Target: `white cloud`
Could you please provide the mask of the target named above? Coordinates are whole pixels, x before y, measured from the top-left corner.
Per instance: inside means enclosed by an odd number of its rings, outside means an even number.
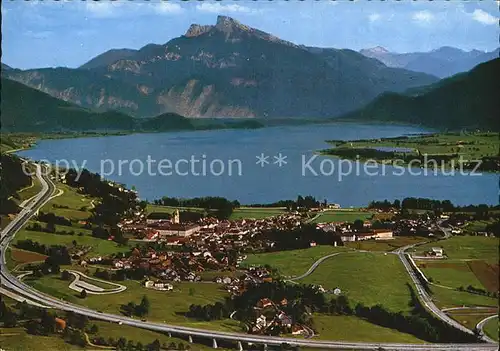
[[[373,13],[369,15],[368,18],[370,22],[375,22],[380,20],[382,16],[380,14],[376,13]]]
[[[414,21],[420,24],[428,24],[434,20],[436,18],[435,17],[430,11],[424,10],[422,11],[420,11],[413,13],[412,18]]]
[[[489,25],[498,24],[500,20],[496,17],[481,9],[475,9],[473,13],[472,12],[472,17],[474,20],[479,22],[483,24]]]
[[[247,14],[261,12],[256,9],[252,9],[248,7],[235,4],[222,5],[219,3],[208,3],[204,2],[196,5],[196,9],[203,12],[216,13],[249,13]]]
[[[149,4],[149,6],[153,7],[155,11],[156,12],[162,14],[177,14],[183,12],[183,9],[181,5],[176,3],[162,2],[159,4]]]
[[[55,33],[51,31],[35,31],[29,30],[24,33],[24,35],[36,39],[46,39],[50,37]]]
[[[124,3],[105,1],[87,1],[85,4],[85,9],[91,16],[101,18],[113,17],[118,16],[118,8]]]
[[[184,10],[180,4],[167,2],[166,1],[150,3],[126,2],[128,3],[115,1],[113,2],[108,1],[90,2],[87,1],[85,5],[85,9],[89,14],[90,16],[100,18],[125,17],[129,16],[146,15],[156,14],[163,15],[169,15],[182,13]]]

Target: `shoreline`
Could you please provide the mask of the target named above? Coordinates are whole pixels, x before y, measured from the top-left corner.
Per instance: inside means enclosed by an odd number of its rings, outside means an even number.
[[[224,126],[203,128],[168,130],[133,130],[103,131],[78,131],[56,132],[1,132],[0,135],[7,137],[25,137],[34,139],[34,145],[40,140],[76,139],[81,138],[108,137],[144,134],[175,133],[209,131],[238,130],[255,130],[271,128],[290,127],[298,127],[318,125],[346,124],[361,125],[401,126],[426,128],[430,130],[429,134],[439,132],[433,128],[428,128],[422,125],[396,122],[373,121],[361,121],[346,119],[292,119],[287,120],[281,119],[258,121],[263,123],[262,126],[252,128]],[[29,149],[33,146],[26,147],[22,147],[5,151],[5,153],[13,153]]]

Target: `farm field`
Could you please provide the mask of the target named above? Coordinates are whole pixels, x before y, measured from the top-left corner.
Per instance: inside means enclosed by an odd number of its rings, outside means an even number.
[[[474,287],[483,289],[484,287],[470,268],[467,262],[457,262],[435,261],[431,262],[427,261],[418,261],[417,265],[432,282],[438,284],[453,288],[466,287],[470,285]]]
[[[398,236],[391,240],[368,240],[353,242],[347,242],[344,244],[346,247],[358,250],[375,251],[392,251],[400,247],[408,245],[415,244],[426,241],[427,239],[422,237],[414,236]]]
[[[32,185],[24,188],[19,191],[18,190],[19,199],[17,200],[18,204],[20,204],[24,201],[29,199],[38,194],[38,193],[41,189],[41,185],[39,181],[36,177],[32,177]]]
[[[111,313],[120,314],[120,305],[132,302],[139,303],[144,295],[148,297],[151,307],[147,320],[190,326],[196,325],[197,321],[184,316],[190,305],[195,304],[203,305],[223,300],[228,295],[219,285],[210,283],[193,283],[183,282],[174,284],[174,290],[170,292],[163,292],[145,288],[137,281],[124,281],[119,283],[128,287],[122,293],[103,295],[88,295],[85,299],[81,299],[78,293],[68,288],[70,282],[61,280],[59,275],[52,276],[45,276],[38,279],[26,278],[26,283],[43,292],[64,300],[89,307],[93,309]],[[231,320],[209,323],[214,329],[229,330],[239,329],[239,324]]]
[[[393,329],[387,328],[373,324],[369,322],[354,316],[335,316],[316,314],[312,316],[319,335],[316,337],[321,340],[361,341],[366,342],[383,342],[406,343],[423,343],[425,342],[410,334],[402,333]]]
[[[199,212],[205,213],[205,210],[201,208],[189,207],[181,207],[165,206],[150,204],[148,204],[146,208],[146,212],[149,213],[155,212],[160,213],[164,213],[173,214],[176,210],[183,211],[181,210]]]
[[[479,236],[453,236],[451,238],[423,245],[419,247],[418,251],[427,251],[434,247],[442,247],[444,250],[444,254],[451,260],[467,260],[471,259],[492,260],[498,262],[499,256],[498,247],[500,242],[498,238]]]
[[[332,289],[338,287],[354,304],[359,302],[369,306],[380,304],[392,311],[409,311],[410,293],[407,283],[411,284],[411,280],[397,255],[377,253],[352,252],[341,254],[325,261],[309,276],[297,282],[308,284],[319,284],[326,288]]]
[[[43,261],[48,257],[45,255],[34,252],[23,250],[12,248],[10,248],[10,258],[15,266],[22,264],[34,262],[39,262]]]
[[[265,253],[248,255],[247,259],[241,263],[246,266],[259,265],[268,265],[278,270],[281,275],[289,277],[301,275],[307,271],[315,261],[326,255],[338,252],[349,251],[346,248],[323,245],[305,249]]]
[[[10,215],[0,215],[0,230],[5,228],[11,221],[12,219],[8,216]]]
[[[479,322],[485,318],[495,313],[494,311],[484,312],[485,311],[470,309],[472,310],[461,310],[451,311],[447,314],[458,322],[470,329],[474,329]]]
[[[499,340],[499,322],[498,318],[496,318],[489,320],[484,326],[484,331],[488,336],[497,341]]]
[[[495,220],[479,220],[475,221],[472,221],[468,222],[464,225],[461,227],[464,232],[470,234],[472,233],[485,231],[487,225],[493,224]]]
[[[318,223],[341,222],[353,222],[358,219],[361,220],[365,220],[370,219],[374,216],[373,212],[350,210],[327,210],[320,213],[321,214],[310,223]]]
[[[474,294],[435,286],[431,286],[432,298],[435,303],[440,309],[452,307],[473,306],[488,306],[495,307],[499,305],[497,299],[491,297]]]
[[[83,194],[78,194],[77,189],[61,183],[57,183],[57,189],[55,194],[59,194],[60,190],[64,192],[60,195],[55,197],[42,207],[41,212],[51,212],[56,214],[56,215],[65,217],[73,221],[78,221],[86,219],[91,215],[90,211],[93,206],[93,201],[97,200]],[[60,208],[62,207],[69,207],[67,208]]]
[[[467,264],[470,269],[475,275],[479,281],[480,281],[487,291],[494,292],[499,292],[499,279],[498,281],[499,273],[499,264],[491,263],[483,261],[468,261]]]
[[[247,219],[261,219],[270,217],[277,216],[286,212],[286,209],[282,208],[273,208],[245,207],[241,207],[233,210],[233,212],[230,217],[230,220]]]
[[[126,252],[130,250],[130,246],[122,246],[112,241],[96,238],[91,236],[91,231],[84,229],[57,225],[57,230],[74,231],[77,233],[82,232],[84,236],[74,235],[67,235],[47,233],[43,232],[31,231],[23,229],[17,233],[11,246],[15,246],[16,242],[23,240],[30,239],[49,246],[52,245],[63,245],[72,246],[74,239],[78,245],[91,246],[92,248],[91,255],[107,255],[119,252]]]
[[[51,350],[63,351],[84,350],[84,349],[77,346],[68,344],[61,338],[57,336],[46,336],[30,335],[22,328],[0,328],[0,345],[2,349],[13,351],[28,351]]]
[[[199,276],[201,277],[203,281],[211,281],[218,277],[230,277],[235,278],[240,276],[243,272],[238,270],[232,271],[227,270],[225,271],[220,271],[206,270],[208,271],[199,272]]]
[[[458,155],[451,160],[458,162],[460,156],[465,160],[476,160],[480,159],[484,156],[497,156],[500,143],[497,133],[442,133],[411,137],[406,136],[393,138],[388,138],[344,141],[340,140],[328,141],[336,147],[322,152],[326,154],[339,155],[346,158],[351,157],[355,157],[356,152],[367,150],[374,151],[378,150],[387,152],[387,154],[381,154],[374,158],[381,162],[390,162],[392,159],[397,158],[403,153],[407,153],[411,155],[425,154],[432,155]]]

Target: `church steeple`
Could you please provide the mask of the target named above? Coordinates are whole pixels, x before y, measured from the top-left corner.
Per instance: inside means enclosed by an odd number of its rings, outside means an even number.
[[[175,210],[173,218],[172,223],[179,224],[180,222],[180,214],[178,209],[176,209],[176,212]]]

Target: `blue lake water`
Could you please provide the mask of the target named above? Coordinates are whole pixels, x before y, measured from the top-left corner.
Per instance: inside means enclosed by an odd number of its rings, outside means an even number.
[[[152,200],[164,196],[188,198],[198,196],[222,196],[245,204],[271,202],[282,199],[294,199],[298,195],[311,195],[345,207],[366,205],[369,201],[386,199],[393,200],[411,196],[439,199],[448,199],[457,204],[498,203],[498,174],[485,174],[478,176],[433,174],[411,175],[407,171],[403,174],[392,167],[371,166],[365,173],[362,164],[321,156],[311,159],[316,151],[329,147],[325,140],[341,139],[346,140],[391,137],[413,133],[426,133],[425,129],[407,126],[339,123],[337,124],[277,127],[252,130],[231,130],[138,134],[122,136],[53,140],[42,140],[32,149],[20,152],[19,155],[37,160],[46,159],[52,162],[64,159],[81,166],[84,160],[86,169],[103,174],[107,173],[106,178],[136,187],[141,198]],[[256,164],[257,157],[262,155],[268,163]],[[348,176],[339,172],[347,173],[350,164],[353,170]],[[277,162],[280,153],[286,164]],[[423,173],[419,168],[413,171]]]

